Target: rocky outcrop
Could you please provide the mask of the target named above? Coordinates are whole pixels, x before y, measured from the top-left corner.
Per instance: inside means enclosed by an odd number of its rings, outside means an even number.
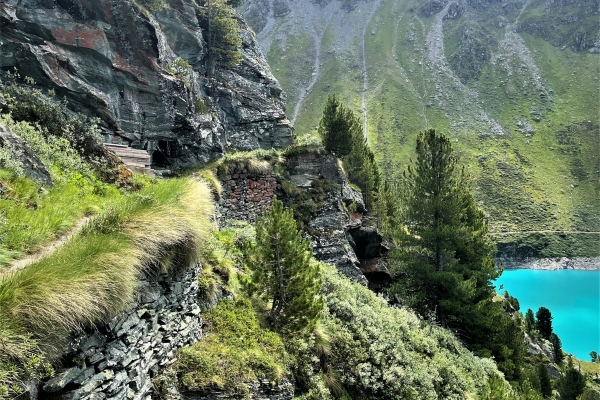
[[[241,30],[241,64],[231,69],[219,68],[209,78],[204,67],[207,51],[202,20],[204,13],[193,0],[167,0],[168,7],[151,14],[132,0],[63,0],[57,1],[35,0],[7,0],[0,3],[0,68],[4,70],[18,69],[21,75],[33,78],[43,89],[53,89],[60,98],[65,97],[71,109],[101,118],[106,141],[148,150],[152,157],[152,166],[182,166],[205,162],[221,156],[228,149],[248,150],[258,148],[284,147],[291,143],[291,127],[285,118],[283,93],[258,48],[253,34],[239,15],[235,14]],[[170,72],[170,66],[179,56],[191,66],[183,75]]]
[[[195,265],[187,271],[171,275],[165,274],[154,277],[151,276],[141,281],[137,290],[136,299],[127,312],[114,317],[90,332],[74,338],[70,352],[64,358],[63,368],[51,379],[44,384],[39,398],[90,399],[149,399],[152,388],[152,380],[163,368],[175,362],[175,353],[178,348],[191,344],[202,337],[202,322],[198,300],[198,275],[201,269],[200,265]]]
[[[219,218],[221,226],[227,226],[231,220],[240,220],[253,223],[260,214],[272,204],[274,193],[290,207],[295,200],[284,192],[282,183],[292,184],[299,190],[308,193],[314,189],[313,183],[320,180],[331,182],[335,188],[326,192],[323,199],[306,225],[305,233],[310,239],[315,258],[336,266],[339,271],[348,277],[364,285],[370,284],[375,291],[385,285],[389,278],[384,260],[387,250],[382,244],[382,238],[376,228],[362,226],[362,214],[366,211],[362,194],[354,190],[349,184],[335,157],[315,149],[287,156],[285,163],[285,170],[282,175],[277,175],[270,171],[252,171],[250,167],[237,166],[221,179],[222,194],[219,203]],[[350,215],[347,206],[354,205],[357,212]]]
[[[10,153],[13,160],[18,163],[25,176],[47,186],[52,186],[52,181],[49,173],[43,163],[39,158],[25,142],[22,138],[12,132],[10,128],[0,125],[0,148],[7,149]]]

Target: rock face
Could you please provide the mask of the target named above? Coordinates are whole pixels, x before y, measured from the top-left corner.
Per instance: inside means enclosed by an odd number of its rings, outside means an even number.
[[[207,76],[204,66],[207,52],[202,19],[205,12],[191,0],[167,0],[168,7],[151,14],[130,0],[7,0],[0,3],[0,68],[4,70],[18,69],[21,75],[31,77],[44,89],[53,89],[59,98],[66,97],[72,109],[100,118],[107,142],[126,144],[149,151],[154,166],[182,166],[205,162],[221,156],[228,149],[249,150],[259,148],[283,147],[290,144],[292,129],[284,114],[284,95],[258,48],[253,34],[239,15],[235,13],[243,42],[241,47],[242,63],[233,69],[217,69],[211,77]],[[192,66],[185,74],[168,73],[170,66],[179,56]]]
[[[202,267],[196,265],[185,272],[172,275],[161,275],[142,280],[137,291],[137,299],[128,311],[111,319],[96,329],[74,339],[71,351],[64,359],[63,369],[43,385],[43,392],[39,394],[39,398],[48,398],[52,392],[52,398],[79,399],[149,399],[152,387],[151,379],[162,369],[175,361],[175,351],[200,339],[202,335],[202,320],[198,303],[198,275]]]
[[[11,153],[13,158],[21,165],[24,175],[40,183],[48,186],[52,185],[50,174],[42,162],[39,158],[24,141],[22,138],[15,134],[7,127],[0,125],[0,148],[6,148]]]
[[[253,223],[263,210],[269,208],[274,194],[290,206],[292,202],[281,189],[284,180],[302,190],[309,190],[313,182],[320,179],[325,179],[337,185],[337,189],[328,192],[321,205],[308,223],[306,235],[310,236],[312,249],[316,259],[335,265],[340,272],[363,285],[367,285],[376,290],[386,283],[389,278],[384,261],[387,250],[382,244],[382,237],[374,227],[362,227],[361,214],[365,209],[362,194],[353,190],[349,185],[345,175],[338,165],[336,158],[329,154],[322,154],[318,151],[308,151],[287,157],[283,174],[279,176],[271,172],[253,173],[247,169],[235,169],[221,180],[223,190],[219,204],[220,222],[222,226],[229,224],[228,220],[240,220]],[[358,212],[351,216],[344,205],[355,204]]]

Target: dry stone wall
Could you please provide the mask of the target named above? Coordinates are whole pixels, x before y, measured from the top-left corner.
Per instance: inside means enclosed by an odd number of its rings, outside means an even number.
[[[198,275],[201,269],[201,265],[195,265],[186,271],[172,275],[164,274],[142,280],[138,288],[135,301],[127,311],[107,321],[93,330],[74,339],[71,351],[65,358],[64,367],[51,379],[43,385],[39,398],[57,398],[73,400],[96,399],[125,400],[151,399],[152,379],[165,367],[174,362],[177,349],[200,340],[202,333],[202,321],[198,298]]]
[[[248,172],[247,169],[235,169],[231,174],[224,177],[221,182],[223,190],[219,203],[220,219],[222,224],[226,225],[228,220],[239,220],[254,223],[257,217],[262,215],[264,209],[268,209],[271,205],[279,184],[275,175],[270,172],[263,174],[253,174]]]

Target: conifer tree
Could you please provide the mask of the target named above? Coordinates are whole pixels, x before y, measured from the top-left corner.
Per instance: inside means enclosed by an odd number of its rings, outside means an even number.
[[[578,396],[582,394],[585,387],[585,376],[573,366],[572,357],[568,357],[568,361],[567,368],[563,377],[559,380],[558,387],[560,394],[560,400],[576,400]]]
[[[537,368],[538,375],[540,383],[541,392],[544,398],[548,398],[552,395],[552,391],[551,382],[548,370],[546,366],[542,363],[540,363]]]
[[[528,309],[525,316],[525,322],[526,332],[530,335],[532,331],[535,327],[535,320],[533,312],[531,309]]]
[[[324,302],[319,293],[321,282],[318,262],[313,259],[308,240],[302,238],[301,233],[297,230],[292,211],[284,208],[282,201],[274,199],[272,207],[256,224],[256,243],[247,252],[246,264],[251,271],[251,282],[249,287],[251,294],[256,294],[271,305],[267,319],[274,327],[284,332],[296,332],[314,327],[320,315]]]
[[[219,65],[224,65],[230,67],[238,65],[241,61],[241,54],[238,49],[242,43],[238,21],[234,16],[231,10],[231,6],[235,6],[236,2],[224,0],[203,0],[206,7],[207,38],[208,50],[208,67],[209,73],[212,73],[214,68]]]
[[[323,140],[324,147],[329,151],[334,152],[337,156],[341,158],[349,154],[352,149],[354,142],[353,138],[358,134],[362,137],[360,120],[356,117],[350,109],[344,107],[334,94],[328,97],[319,125],[318,132]]]
[[[536,313],[536,328],[543,338],[547,340],[549,339],[552,332],[552,320],[553,318],[548,308],[540,307]]]
[[[562,344],[560,339],[555,333],[551,333],[549,337],[549,341],[550,341],[553,347],[553,350],[554,360],[557,364],[561,364],[563,360],[564,356],[562,350]]]
[[[478,303],[489,301],[493,294],[492,280],[498,277],[493,257],[494,247],[487,234],[487,222],[482,211],[478,209],[470,191],[471,183],[465,171],[456,169],[456,162],[449,139],[433,130],[419,133],[416,150],[417,158],[404,174],[404,184],[401,202],[401,213],[405,228],[396,230],[394,239],[397,250],[395,254],[398,283],[395,287],[402,300],[424,317],[433,316],[444,328],[454,324],[458,329],[472,319]]]

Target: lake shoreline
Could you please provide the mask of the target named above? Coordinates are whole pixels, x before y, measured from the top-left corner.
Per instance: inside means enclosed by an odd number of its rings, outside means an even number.
[[[600,271],[600,257],[583,257],[569,258],[565,257],[547,258],[531,258],[527,257],[523,258],[504,257],[500,257],[496,259],[497,264],[502,264],[505,269],[521,269],[544,270],[577,270]]]

